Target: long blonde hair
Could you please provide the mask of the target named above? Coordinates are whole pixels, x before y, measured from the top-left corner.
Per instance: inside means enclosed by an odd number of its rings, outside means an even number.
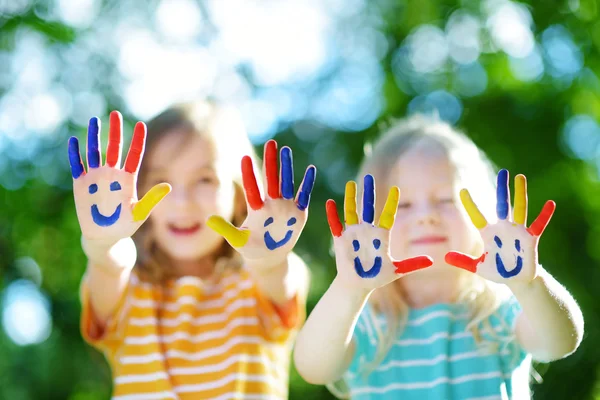
[[[188,136],[181,145],[183,148],[194,135],[201,137],[217,154],[218,168],[231,168],[231,174],[235,191],[234,208],[232,223],[238,227],[247,216],[247,211],[241,176],[240,161],[244,155],[248,155],[256,162],[256,156],[239,115],[235,110],[207,101],[199,101],[175,105],[167,109],[148,122],[145,152],[146,156],[155,151],[159,142],[165,137],[176,132]],[[171,278],[167,255],[158,247],[151,233],[151,220],[147,220],[133,236],[137,248],[138,260],[135,269],[144,280],[154,283],[162,283]],[[214,276],[226,268],[240,268],[241,260],[238,253],[224,240],[222,246],[215,252],[216,270]],[[139,171],[138,188],[145,187],[148,163],[143,162]]]
[[[455,169],[458,182],[469,190],[474,200],[488,221],[495,222],[495,168],[482,151],[464,134],[443,121],[421,115],[416,115],[405,119],[393,122],[374,144],[365,148],[365,156],[358,173],[357,182],[362,182],[365,174],[372,174],[378,184],[376,188],[376,221],[381,212],[387,196],[390,171],[402,155],[418,142],[426,139],[426,145],[441,147]],[[378,367],[388,353],[397,337],[402,334],[407,322],[409,307],[402,295],[398,281],[373,291],[369,299],[368,304],[376,314],[382,315],[386,322],[385,332],[374,317],[371,321],[377,338],[377,349],[373,360],[368,360],[362,371],[364,377]],[[488,318],[511,293],[504,286],[490,282],[474,274],[468,274],[465,285],[461,288],[457,301],[467,304],[469,311],[469,320],[467,327],[473,334],[477,343],[485,345],[490,343],[482,343],[480,332],[480,323],[486,323]],[[331,392],[342,399],[348,395],[343,380],[327,386]],[[478,240],[473,243],[472,255],[479,256],[483,250],[483,243]]]

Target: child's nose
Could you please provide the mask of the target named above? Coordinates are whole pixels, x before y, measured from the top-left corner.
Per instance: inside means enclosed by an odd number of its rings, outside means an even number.
[[[172,186],[172,190],[169,195],[171,202],[174,207],[186,207],[190,204],[191,200],[190,194],[186,188],[178,186]]]
[[[418,224],[429,225],[434,225],[439,223],[439,213],[436,208],[436,207],[430,204],[421,204],[416,211],[416,219]]]

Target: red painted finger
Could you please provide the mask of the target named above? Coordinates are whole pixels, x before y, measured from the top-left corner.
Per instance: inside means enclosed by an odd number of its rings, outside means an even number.
[[[120,166],[122,146],[122,127],[123,123],[121,114],[117,111],[113,111],[110,115],[109,130],[109,136],[107,148],[107,153],[106,164],[110,167],[115,167],[119,168]]]
[[[461,268],[473,273],[477,273],[477,266],[485,260],[485,252],[481,257],[477,258],[467,255],[463,253],[455,252],[448,252],[445,256],[445,262],[456,267]]]
[[[343,227],[340,220],[335,201],[329,198],[326,203],[326,211],[328,223],[330,227],[331,232],[334,237],[340,237],[343,231]]]
[[[263,207],[263,203],[254,172],[252,160],[250,156],[244,156],[242,160],[241,169],[242,167],[242,176],[244,189],[247,201],[250,207],[254,210],[259,210]]]
[[[138,122],[135,126],[132,140],[131,144],[125,163],[125,171],[134,174],[138,171],[144,151],[145,146],[146,130],[146,125],[142,122]]]
[[[535,220],[527,230],[531,235],[536,236],[540,236],[543,232],[548,224],[555,210],[556,206],[555,202],[549,199],[545,204],[542,210],[538,216]]]
[[[395,274],[404,274],[425,268],[429,267],[433,264],[433,260],[428,256],[419,256],[411,258],[400,261],[393,261],[393,265],[396,267]]]
[[[278,169],[277,156],[277,144],[275,140],[270,140],[265,144],[264,151],[264,166],[266,175],[267,185],[267,192],[269,197],[274,199],[281,197],[280,190]]]

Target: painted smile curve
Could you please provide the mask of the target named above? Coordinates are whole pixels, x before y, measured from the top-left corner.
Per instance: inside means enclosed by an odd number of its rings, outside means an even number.
[[[293,232],[292,230],[288,230],[285,236],[282,240],[279,241],[275,241],[272,237],[269,232],[265,232],[264,237],[265,244],[269,250],[273,250],[282,246],[289,242],[289,241],[292,237]]]
[[[521,256],[517,256],[516,264],[514,268],[509,272],[505,267],[501,257],[499,253],[496,253],[496,265],[498,273],[503,277],[506,278],[512,277],[518,275],[522,269],[523,265],[523,261]]]
[[[367,271],[365,271],[358,256],[354,258],[354,267],[356,272],[360,277],[365,278],[372,278],[378,275],[381,269],[382,265],[382,258],[378,256],[375,258],[373,266]]]
[[[93,220],[96,224],[103,227],[107,227],[112,225],[119,219],[121,210],[121,203],[115,210],[112,215],[106,216],[99,212],[97,205],[91,205],[91,212]]]

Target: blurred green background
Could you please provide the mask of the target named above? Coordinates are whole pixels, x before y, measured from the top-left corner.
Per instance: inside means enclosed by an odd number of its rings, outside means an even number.
[[[0,316],[0,399],[41,399],[98,400],[110,397],[110,374],[102,355],[85,345],[79,334],[78,288],[85,264],[71,191],[72,183],[66,152],[67,137],[74,135],[84,138],[88,118],[95,115],[106,121],[109,111],[119,109],[126,118],[127,143],[135,120],[145,120],[175,101],[209,96],[239,106],[257,150],[271,136],[294,149],[297,182],[307,163],[314,163],[319,171],[308,224],[297,248],[313,272],[309,311],[332,280],[334,271],[324,207],[327,197],[340,201],[345,181],[354,177],[365,147],[391,118],[417,112],[434,113],[465,130],[497,165],[528,176],[531,215],[537,214],[546,198],[557,201],[557,212],[540,245],[541,263],[574,294],[584,311],[587,334],[578,352],[564,360],[535,367],[544,381],[533,384],[534,399],[600,399],[599,301],[594,300],[600,291],[600,186],[597,179],[600,166],[600,25],[598,12],[600,0],[569,0],[536,2],[451,0],[325,0],[204,1],[0,0]],[[290,393],[292,399],[332,398],[325,388],[308,385],[293,372]]]

